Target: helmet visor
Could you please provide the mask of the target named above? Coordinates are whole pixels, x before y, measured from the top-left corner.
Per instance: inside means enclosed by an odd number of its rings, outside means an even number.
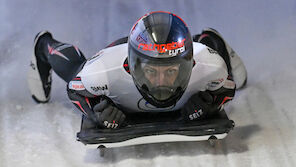
[[[178,92],[176,91],[185,90],[191,74],[192,62],[193,61],[178,57],[173,57],[165,59],[161,58],[153,58],[145,56],[140,52],[136,49],[130,48],[130,58],[129,60],[130,68],[134,81],[138,88],[139,88],[149,96],[159,101],[164,101],[175,95]]]

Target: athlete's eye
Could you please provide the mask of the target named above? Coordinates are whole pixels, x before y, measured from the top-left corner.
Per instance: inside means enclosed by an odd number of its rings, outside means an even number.
[[[168,69],[166,72],[168,76],[173,76],[177,74],[178,70],[174,69]]]
[[[156,70],[149,68],[145,68],[144,70],[145,74],[150,75],[156,75]]]

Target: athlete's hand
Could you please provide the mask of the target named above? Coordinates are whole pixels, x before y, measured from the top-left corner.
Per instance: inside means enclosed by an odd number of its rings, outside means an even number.
[[[197,120],[201,120],[213,114],[218,110],[217,105],[213,104],[213,99],[212,95],[208,92],[205,91],[205,92],[202,91],[198,93],[191,96],[187,102],[187,104],[186,102],[181,110],[181,113],[183,117],[184,120],[189,121]]]
[[[103,100],[98,104],[94,106],[93,110],[100,126],[107,128],[112,128],[114,129],[119,127],[123,124],[126,117],[122,111],[108,103],[107,100]]]

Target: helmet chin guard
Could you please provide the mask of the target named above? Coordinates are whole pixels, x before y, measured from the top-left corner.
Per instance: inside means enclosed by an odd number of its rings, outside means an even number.
[[[177,88],[176,92],[175,90],[174,93],[174,94],[168,98],[164,100],[156,99],[155,96],[149,95],[151,94],[144,85],[142,89],[138,89],[143,96],[145,100],[154,106],[161,108],[169,107],[176,104],[176,103],[182,95],[183,93],[181,87]],[[158,89],[154,90],[151,92],[155,91],[159,91],[157,90]]]

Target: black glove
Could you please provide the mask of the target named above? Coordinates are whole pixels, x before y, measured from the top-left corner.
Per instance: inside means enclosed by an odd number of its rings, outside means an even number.
[[[94,112],[99,125],[106,128],[112,128],[114,129],[119,127],[123,124],[126,117],[123,112],[114,106],[108,103],[109,102],[105,99],[98,104],[94,106],[93,110]]]
[[[218,111],[218,106],[212,103],[214,101],[212,96],[209,92],[205,91],[205,92],[202,91],[198,93],[191,96],[187,102],[186,102],[181,110],[181,114],[182,114],[184,120],[186,121],[201,120],[211,116],[216,112]]]

